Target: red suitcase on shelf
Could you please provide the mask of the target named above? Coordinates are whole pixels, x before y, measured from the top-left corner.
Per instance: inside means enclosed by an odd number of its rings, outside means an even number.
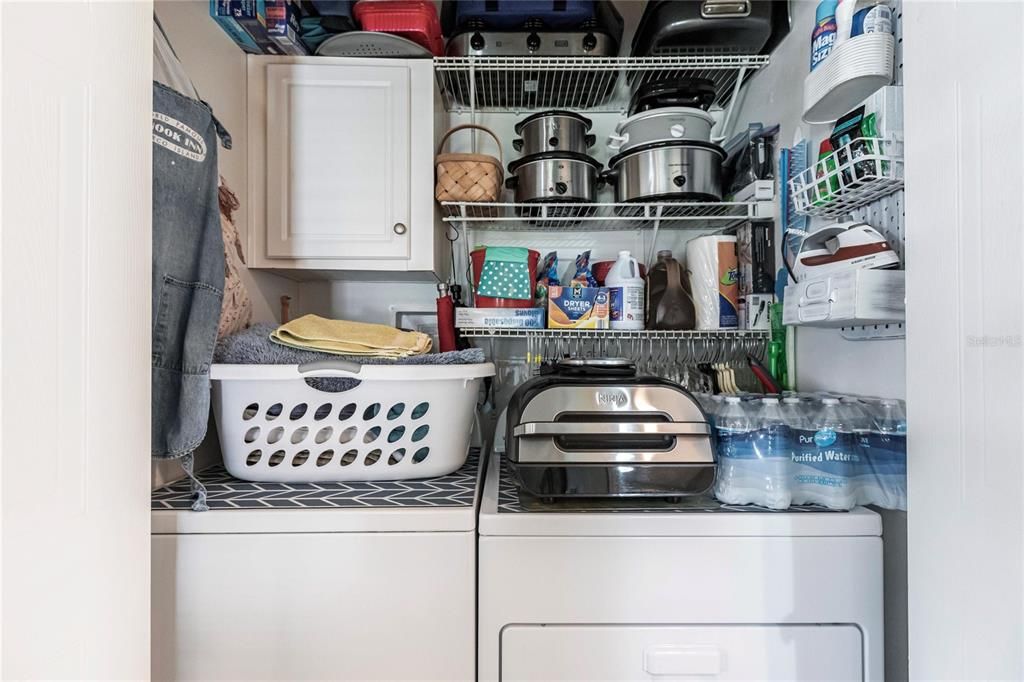
[[[444,44],[440,23],[435,5],[429,0],[361,0],[355,4],[354,13],[363,30],[389,33],[403,37],[424,47],[436,56],[442,56],[444,52]]]

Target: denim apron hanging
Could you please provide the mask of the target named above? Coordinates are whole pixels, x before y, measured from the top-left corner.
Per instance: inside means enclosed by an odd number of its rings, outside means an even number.
[[[194,477],[192,453],[206,435],[210,401],[210,371],[221,308],[225,277],[223,243],[219,215],[217,149],[218,139],[230,150],[231,139],[204,102],[192,99],[154,81],[152,134],[153,146],[152,359],[152,457],[163,459],[180,459],[187,474],[192,478],[196,495],[193,509],[205,509],[205,492]]]

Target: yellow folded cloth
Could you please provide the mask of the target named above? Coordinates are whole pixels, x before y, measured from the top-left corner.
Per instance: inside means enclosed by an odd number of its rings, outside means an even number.
[[[270,336],[271,340],[280,344],[296,348],[342,355],[365,356],[396,359],[427,353],[431,350],[432,341],[428,335],[417,332],[402,331],[390,326],[324,318],[314,315],[306,315],[278,327]]]

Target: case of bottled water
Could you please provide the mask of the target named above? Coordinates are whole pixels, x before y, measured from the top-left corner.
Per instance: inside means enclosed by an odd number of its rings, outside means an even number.
[[[781,402],[775,396],[745,401],[735,396],[726,397],[715,410],[715,426],[718,458],[718,475],[715,488],[716,497],[727,504],[754,504],[774,509],[784,509],[792,505],[818,505],[834,509],[850,509],[856,506],[870,504],[892,509],[906,509],[906,419],[900,402],[895,400],[865,400],[849,397],[788,395]]]

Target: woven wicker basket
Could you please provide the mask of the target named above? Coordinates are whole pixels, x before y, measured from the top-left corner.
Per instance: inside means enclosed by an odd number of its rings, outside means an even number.
[[[486,127],[472,124],[455,126],[445,134],[440,143],[436,157],[436,178],[435,197],[437,201],[489,202],[497,201],[501,190],[503,179],[503,165],[500,142],[494,133]],[[488,155],[468,153],[440,153],[452,133],[465,129],[476,129],[487,133],[495,142],[498,149],[499,159]]]

